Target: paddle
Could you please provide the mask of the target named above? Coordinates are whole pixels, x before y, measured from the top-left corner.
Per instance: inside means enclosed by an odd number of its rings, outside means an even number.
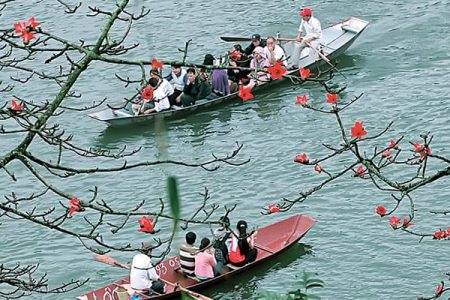
[[[221,36],[220,38],[225,41],[228,42],[249,41],[253,40],[252,39],[251,37],[243,36]],[[296,41],[295,39],[289,38],[283,38],[279,37],[281,38],[276,38],[277,40],[284,41]],[[267,37],[263,37],[260,39],[265,40],[267,39]]]
[[[183,287],[179,284],[178,283],[176,284],[160,278],[160,280],[167,284],[179,289],[187,294],[191,297],[198,300],[213,300],[213,299],[187,289]],[[122,268],[129,270],[130,266],[121,263],[111,257],[107,255],[95,255],[95,260],[103,263]]]

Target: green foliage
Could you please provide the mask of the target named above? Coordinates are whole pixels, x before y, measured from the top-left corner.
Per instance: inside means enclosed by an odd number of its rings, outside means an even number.
[[[310,272],[305,272],[304,270],[303,275],[298,283],[298,289],[294,291],[290,291],[286,294],[281,294],[274,292],[264,291],[257,294],[257,299],[284,300],[320,300],[320,297],[308,293],[308,290],[314,288],[320,288],[324,286],[324,281],[314,277],[318,274]]]
[[[170,205],[172,215],[174,219],[174,228],[178,227],[177,226],[178,220],[180,216],[180,202],[178,192],[176,177],[170,176],[168,178],[168,190]]]

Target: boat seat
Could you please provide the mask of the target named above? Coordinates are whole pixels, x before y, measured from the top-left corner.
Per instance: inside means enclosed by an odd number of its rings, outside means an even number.
[[[357,30],[353,28],[348,25],[343,25],[341,26],[342,30],[347,31],[352,33],[356,33],[354,34],[358,33],[358,30]]]

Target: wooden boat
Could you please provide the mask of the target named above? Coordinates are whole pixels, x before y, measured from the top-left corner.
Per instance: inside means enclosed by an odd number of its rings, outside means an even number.
[[[197,100],[195,105],[187,107],[180,107],[174,106],[167,110],[157,113],[136,116],[132,115],[130,111],[123,109],[114,110],[110,108],[102,109],[88,115],[94,119],[106,122],[111,126],[117,127],[145,123],[157,117],[168,118],[177,118],[196,113],[197,112],[210,109],[210,107],[240,99],[237,92],[229,95],[208,100],[206,99]],[[369,22],[353,17],[323,29],[320,43],[322,47],[322,54],[330,60],[334,59],[346,51],[360,34],[364,31]],[[310,54],[305,56],[300,59],[299,67],[306,68],[317,68],[326,63],[319,55],[318,52],[310,51]],[[285,80],[274,80],[254,86],[253,93],[266,87],[271,87]],[[288,57],[291,56],[293,48],[293,42],[286,42],[283,46]],[[299,71],[295,68],[288,71],[286,75],[298,75]]]
[[[212,279],[205,281],[199,281],[194,278],[187,277],[178,271],[179,267],[179,256],[172,257],[165,260],[155,267],[158,274],[164,280],[173,283],[178,283],[183,287],[193,291],[197,291],[205,287],[218,283],[219,281],[232,279],[234,276],[251,268],[266,260],[272,259],[296,243],[311,229],[315,222],[315,220],[308,216],[298,214],[268,226],[258,229],[258,233],[255,239],[255,246],[258,250],[257,260],[239,268],[228,265],[228,272]],[[98,300],[102,299],[115,300],[120,300],[117,290],[124,289],[130,290],[129,283],[129,277],[127,277],[76,298],[80,300]],[[166,299],[180,296],[180,291],[173,286],[166,284],[166,294],[150,296],[152,297],[140,296],[144,299]]]

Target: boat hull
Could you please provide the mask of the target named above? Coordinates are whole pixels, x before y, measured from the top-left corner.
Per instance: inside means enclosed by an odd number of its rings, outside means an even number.
[[[255,240],[255,244],[258,251],[257,259],[253,262],[237,269],[231,269],[227,272],[210,280],[200,282],[190,278],[186,277],[178,271],[179,267],[179,256],[172,257],[163,261],[155,268],[160,277],[169,282],[178,283],[189,290],[198,291],[209,286],[214,285],[221,281],[232,279],[236,275],[264,262],[275,258],[295,244],[310,230],[315,223],[315,220],[308,216],[302,215],[295,215],[276,223],[259,229]],[[98,300],[102,299],[119,300],[117,293],[118,287],[129,285],[129,277],[127,277],[101,288],[90,292],[77,298],[80,300]],[[166,294],[149,297],[144,299],[167,299],[179,296],[180,291],[175,289],[171,286],[166,285]]]

